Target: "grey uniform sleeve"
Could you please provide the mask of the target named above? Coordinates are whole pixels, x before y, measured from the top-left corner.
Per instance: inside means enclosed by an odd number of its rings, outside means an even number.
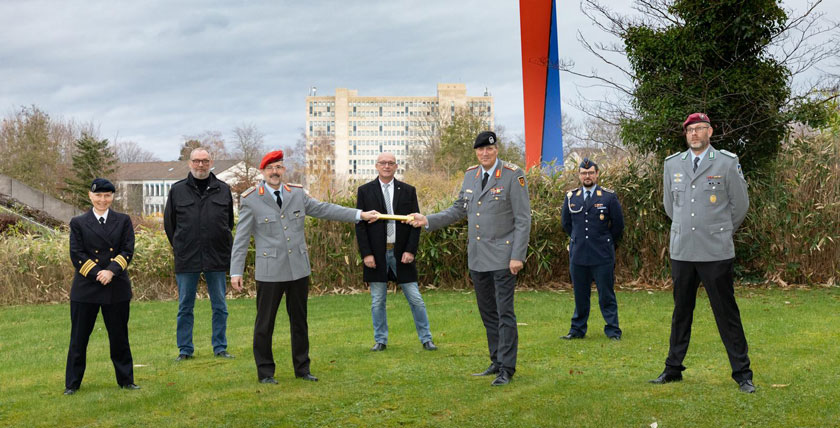
[[[671,183],[669,171],[668,166],[666,161],[664,165],[663,172],[663,204],[666,214],[669,218],[669,219],[673,220],[673,195],[671,189]]]
[[[253,233],[254,223],[254,218],[252,210],[249,203],[243,199],[239,211],[239,221],[232,247],[230,271],[230,276],[242,276],[244,272],[244,266],[251,237]]]
[[[428,227],[427,230],[432,231],[445,227],[466,217],[467,213],[467,205],[468,201],[464,198],[465,192],[463,184],[457,200],[456,199],[450,207],[445,210],[427,216]]]
[[[738,229],[744,220],[749,206],[749,198],[747,186],[745,179],[739,170],[739,161],[737,156],[727,172],[727,187],[728,197],[732,210],[732,218],[733,232]]]
[[[526,181],[524,186],[519,183],[520,178],[525,181],[523,169],[518,169],[513,181],[510,186],[511,203],[514,219],[514,231],[511,256],[511,260],[519,260],[524,262],[526,258],[529,241],[531,225],[531,216],[530,201],[527,183]]]
[[[354,208],[350,208],[326,202],[319,201],[304,194],[304,204],[306,215],[323,219],[355,223],[361,210]]]

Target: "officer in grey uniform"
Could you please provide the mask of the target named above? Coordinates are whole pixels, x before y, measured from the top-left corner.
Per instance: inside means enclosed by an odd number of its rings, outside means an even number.
[[[486,332],[491,363],[488,368],[476,376],[497,375],[491,385],[497,386],[509,383],[516,369],[518,338],[516,319],[514,311],[514,291],[518,272],[522,269],[528,246],[531,224],[530,200],[524,171],[516,165],[498,160],[497,136],[489,130],[479,134],[475,140],[474,147],[480,164],[470,167],[466,172],[458,198],[449,209],[426,217],[417,213],[411,224],[416,227],[424,226],[431,231],[445,227],[466,217],[468,221],[468,266],[475,290],[479,310]]]
[[[683,362],[689,343],[698,285],[702,282],[707,292],[720,335],[727,352],[732,369],[732,377],[739,385],[741,391],[751,393],[755,391],[747,344],[734,294],[733,279],[734,248],[733,235],[745,218],[749,204],[747,186],[736,155],[724,150],[717,150],[709,144],[713,131],[709,117],[703,113],[692,113],[683,123],[689,150],[669,156],[665,161],[663,182],[664,190],[663,202],[666,213],[672,221],[670,232],[670,253],[674,294],[674,309],[672,319],[669,352],[663,373],[650,383],[660,384],[682,380]]]
[[[307,313],[307,302],[309,287],[310,265],[304,233],[305,216],[348,222],[355,222],[361,220],[376,221],[378,212],[354,209],[318,201],[310,197],[298,184],[282,183],[284,170],[282,150],[267,153],[259,165],[265,180],[242,194],[238,224],[232,248],[230,272],[232,288],[241,289],[245,262],[251,236],[255,236],[257,311],[254,330],[253,351],[260,383],[277,383],[274,377],[275,367],[272,350],[272,338],[277,310],[282,297],[286,293],[286,307],[290,322],[292,358],[295,376],[304,380],[317,381],[310,371]]]

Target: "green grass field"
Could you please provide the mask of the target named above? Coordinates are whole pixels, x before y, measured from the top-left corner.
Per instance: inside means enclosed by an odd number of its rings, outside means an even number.
[[[290,361],[288,321],[282,304],[274,340],[278,385],[258,384],[251,349],[255,302],[250,299],[229,300],[228,348],[236,360],[215,359],[210,344],[210,312],[208,300],[197,301],[195,337],[196,359],[176,364],[175,327],[176,301],[132,303],[130,335],[135,365],[135,378],[142,391],[118,390],[108,355],[107,336],[100,318],[88,349],[88,365],[82,389],[75,396],[62,396],[70,324],[68,304],[0,308],[0,426],[180,426],[193,427],[242,426],[248,427],[475,426],[647,427],[656,422],[659,427],[807,427],[840,426],[840,290],[836,288],[812,290],[738,290],[758,393],[750,395],[738,392],[705,295],[699,296],[684,382],[659,386],[646,383],[661,372],[667,348],[672,301],[670,292],[618,292],[623,341],[611,342],[604,337],[595,294],[588,338],[570,342],[558,340],[567,330],[574,303],[570,292],[517,292],[516,301],[520,337],[518,370],[510,386],[490,387],[492,379],[469,376],[489,365],[484,334],[472,292],[428,292],[424,294],[438,352],[423,351],[417,339],[407,302],[401,294],[388,294],[390,341],[387,351],[375,354],[367,350],[373,344],[368,294],[317,296],[309,300],[312,372],[322,380],[314,384],[294,379]]]

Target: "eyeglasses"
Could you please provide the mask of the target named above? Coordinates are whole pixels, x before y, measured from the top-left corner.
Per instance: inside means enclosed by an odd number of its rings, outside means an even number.
[[[190,162],[196,165],[209,165],[211,161],[210,159],[191,159]]]
[[[579,175],[583,176],[587,176],[591,175],[593,176],[598,173],[596,172],[598,171],[581,171],[580,170]]]
[[[697,126],[699,127],[686,128],[685,132],[688,134],[698,133],[707,129],[711,127],[709,126]]]
[[[286,167],[282,165],[278,166],[268,166],[265,168],[264,169],[268,171],[280,171],[284,169]]]
[[[376,163],[381,166],[390,166],[392,167],[396,165],[396,162],[390,161],[380,161]]]

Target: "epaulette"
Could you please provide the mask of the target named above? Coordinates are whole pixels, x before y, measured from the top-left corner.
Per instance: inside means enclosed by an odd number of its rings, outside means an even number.
[[[726,150],[719,150],[719,152],[729,157],[734,159],[737,158],[737,155],[733,153]]]
[[[678,152],[676,153],[675,153],[665,158],[665,160],[668,160],[677,156],[681,153],[683,152]]]
[[[602,190],[609,193],[616,193],[613,190],[605,187],[600,187],[601,189]]]
[[[470,171],[479,167],[478,163],[477,165],[470,166],[466,171]]]
[[[303,186],[302,184],[294,183],[287,183],[289,187],[303,188]]]
[[[520,168],[516,165],[508,162],[504,162],[503,165],[503,167],[512,171],[516,171]]]
[[[255,186],[248,189],[241,194],[241,198],[244,198],[248,196],[256,190],[256,186]]]

